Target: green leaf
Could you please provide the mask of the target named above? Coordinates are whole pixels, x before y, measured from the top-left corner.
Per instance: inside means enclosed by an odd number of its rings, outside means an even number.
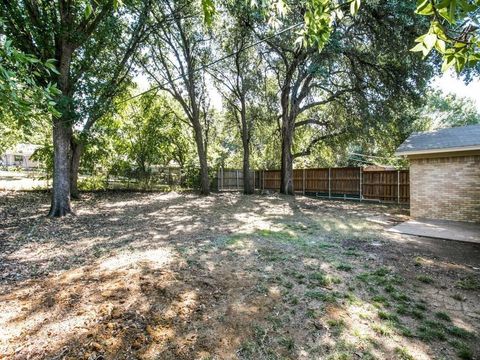
[[[454,23],[455,21],[456,4],[456,0],[451,0],[449,8],[449,15],[450,21],[448,18],[447,20],[451,22],[449,23]]]
[[[457,73],[460,73],[464,67],[465,65],[466,59],[463,57],[461,56],[456,58],[455,66]]]
[[[114,9],[117,9],[123,5],[123,1],[121,0],[113,0],[113,3]]]
[[[423,42],[425,44],[425,48],[429,51],[435,46],[437,39],[437,35],[433,34],[427,34],[424,39]]]
[[[470,12],[475,11],[480,3],[477,0],[477,4],[472,4],[467,1],[463,0],[460,0],[458,4],[462,10],[466,12]]]
[[[446,50],[446,46],[445,41],[441,40],[442,39],[437,39],[435,46],[436,50],[443,54],[444,54]]]
[[[433,8],[429,0],[423,0],[418,2],[417,1],[417,6],[416,13],[422,15],[430,15],[434,14]]]
[[[446,72],[455,62],[455,58],[452,56],[446,56],[442,65],[441,71],[444,72]]]
[[[340,20],[342,20],[344,16],[344,14],[342,10],[340,9],[339,8],[336,12],[336,17]]]
[[[410,51],[415,52],[423,52],[425,48],[423,43],[418,43],[416,46],[411,49],[410,50]]]
[[[211,26],[213,21],[213,18],[215,14],[215,5],[214,0],[202,0],[201,2],[204,18],[205,23],[207,26]]]
[[[350,11],[352,15],[356,15],[359,9],[361,4],[361,0],[352,0],[350,4]]]
[[[91,17],[90,16],[93,12],[93,8],[90,2],[88,2],[85,9],[85,18]]]
[[[60,74],[55,65],[51,62],[46,61],[48,62],[45,63],[45,67],[52,71],[54,73],[58,75]]]
[[[437,3],[436,7],[438,10],[445,8],[447,8],[450,4],[451,0],[445,0],[441,1],[438,5]]]

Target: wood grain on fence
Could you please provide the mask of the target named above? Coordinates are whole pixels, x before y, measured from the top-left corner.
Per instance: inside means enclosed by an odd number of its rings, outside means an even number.
[[[317,196],[353,198],[390,202],[409,203],[409,170],[364,171],[359,167],[344,167],[337,168],[294,169],[293,174],[293,181],[294,191],[306,194],[313,194]],[[281,175],[280,170],[260,170],[251,173],[256,189],[261,189],[278,191],[280,189]],[[242,170],[224,170],[224,183],[228,184],[223,189],[241,189],[243,185]],[[237,171],[242,175],[238,176],[232,173]]]
[[[394,171],[373,171],[363,172],[362,196],[366,199],[375,199],[383,201],[408,202],[409,200],[409,170],[402,170],[398,171],[392,170]]]
[[[345,195],[349,195],[360,196],[360,168],[348,167],[343,168],[330,168],[330,184],[331,191],[332,196]]]
[[[242,170],[232,169],[219,169],[216,180],[218,190],[239,190],[243,189],[244,183],[244,176]],[[256,172],[252,171],[250,173],[250,179],[251,183],[257,185]]]
[[[329,169],[305,169],[305,192],[318,192],[328,194],[329,190]]]

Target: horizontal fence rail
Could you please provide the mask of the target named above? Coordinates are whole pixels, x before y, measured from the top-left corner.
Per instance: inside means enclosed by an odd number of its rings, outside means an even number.
[[[410,198],[409,189],[409,170],[387,170],[365,171],[360,167],[344,167],[339,168],[295,169],[293,173],[293,186],[295,192],[323,197],[379,201],[386,202],[408,203]],[[280,191],[281,174],[279,170],[257,170],[250,172],[250,180],[257,190],[267,190]],[[217,178],[218,190],[243,190],[243,171],[234,169],[218,169]]]

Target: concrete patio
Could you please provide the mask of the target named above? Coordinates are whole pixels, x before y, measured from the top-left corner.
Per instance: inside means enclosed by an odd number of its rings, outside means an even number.
[[[397,225],[389,229],[389,231],[397,233],[420,236],[443,239],[467,242],[478,243],[480,244],[480,224],[454,221],[423,219],[417,219],[415,220],[411,220]]]

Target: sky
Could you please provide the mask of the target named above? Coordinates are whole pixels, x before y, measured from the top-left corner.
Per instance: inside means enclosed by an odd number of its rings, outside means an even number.
[[[480,112],[480,78],[475,78],[472,82],[467,85],[452,72],[448,72],[433,80],[432,87],[437,88],[441,90],[445,93],[453,93],[459,96],[471,98],[475,101],[477,108]]]

